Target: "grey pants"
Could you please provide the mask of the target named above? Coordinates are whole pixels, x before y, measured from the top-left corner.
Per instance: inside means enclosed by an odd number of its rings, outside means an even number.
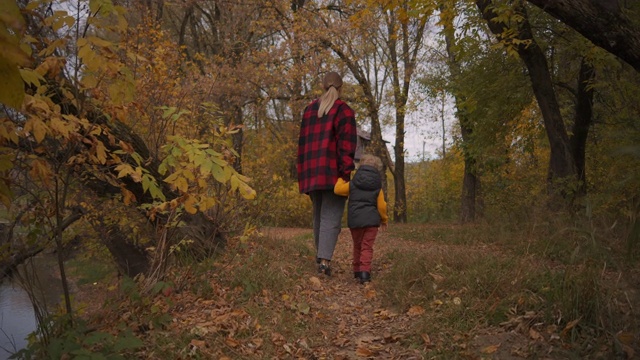
[[[318,190],[309,193],[312,201],[313,209],[313,222],[315,247],[317,252],[316,259],[324,259],[331,260],[341,228],[341,222],[347,197],[337,195],[331,190]]]

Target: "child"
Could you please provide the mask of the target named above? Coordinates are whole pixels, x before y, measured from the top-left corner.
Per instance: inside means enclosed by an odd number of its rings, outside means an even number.
[[[359,280],[361,284],[371,281],[371,263],[373,255],[373,245],[380,225],[385,231],[388,219],[386,205],[382,188],[382,180],[381,176],[382,164],[380,158],[366,153],[361,159],[358,169],[350,183],[339,178],[333,190],[337,195],[348,196],[348,225],[350,229],[353,241],[353,265],[354,277]]]

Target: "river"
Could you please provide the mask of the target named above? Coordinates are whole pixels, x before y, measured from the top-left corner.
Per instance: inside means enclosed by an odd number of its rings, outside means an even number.
[[[5,282],[0,285],[0,360],[6,360],[14,352],[25,347],[27,343],[26,337],[36,329],[36,322],[33,307],[26,292],[16,284]]]
[[[16,280],[5,279],[0,285],[0,360],[5,360],[16,351],[24,348],[28,344],[26,337],[36,330],[36,324],[35,313],[27,292],[20,287]],[[40,285],[38,293],[43,296],[49,309],[54,308],[59,301],[62,291],[56,263],[55,255],[38,255],[28,267],[36,272],[38,281],[34,282]],[[19,271],[24,272],[26,266],[21,266]]]

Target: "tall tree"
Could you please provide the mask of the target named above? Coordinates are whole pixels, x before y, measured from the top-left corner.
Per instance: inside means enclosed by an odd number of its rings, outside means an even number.
[[[533,90],[540,108],[550,146],[550,155],[547,180],[551,194],[568,195],[567,182],[571,187],[579,179],[578,172],[572,152],[569,137],[555,92],[550,70],[544,53],[542,49],[534,38],[523,1],[517,0],[513,2],[513,10],[519,16],[510,18],[515,25],[515,29],[509,27],[508,23],[504,16],[500,18],[495,6],[491,0],[477,0],[476,3],[492,32],[497,36],[498,40],[506,43],[515,50],[527,67]]]
[[[423,52],[423,46],[425,38],[425,31],[431,12],[426,6],[418,12],[410,8],[409,1],[391,1],[381,6],[380,10],[384,17],[386,29],[385,49],[388,55],[391,76],[393,99],[393,106],[395,113],[395,134],[394,155],[395,161],[394,184],[395,191],[394,214],[394,221],[403,223],[407,221],[405,174],[405,125],[411,86],[417,68],[418,58]]]

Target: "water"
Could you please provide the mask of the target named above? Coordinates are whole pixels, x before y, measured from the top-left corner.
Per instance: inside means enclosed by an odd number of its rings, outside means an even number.
[[[18,284],[16,279],[13,283],[10,279],[6,279],[0,283],[0,360],[6,360],[13,353],[26,347],[28,343],[26,337],[37,329],[37,324],[34,310],[28,295]],[[60,281],[58,275],[55,257],[50,255],[39,255],[27,265],[20,266],[18,270],[24,275],[28,267],[33,283],[38,285],[36,293],[48,307],[59,303],[61,291]]]
[[[9,282],[4,282],[0,284],[0,360],[7,360],[11,354],[20,349],[26,347],[28,334],[36,330],[36,322],[33,308],[27,293],[20,287]]]

